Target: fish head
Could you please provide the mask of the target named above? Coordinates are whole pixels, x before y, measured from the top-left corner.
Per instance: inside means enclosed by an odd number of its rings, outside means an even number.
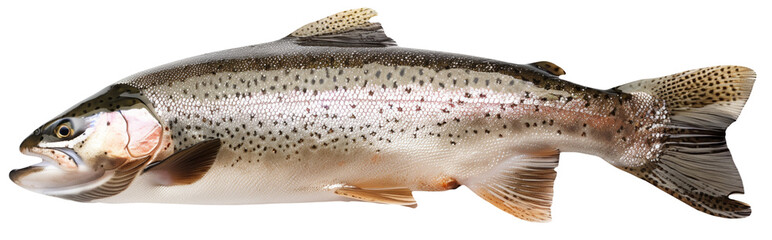
[[[10,178],[18,185],[26,189],[43,194],[81,201],[88,201],[113,195],[125,189],[143,167],[158,155],[158,150],[163,138],[162,126],[146,98],[134,87],[119,84],[111,86],[75,106],[37,128],[21,143],[20,151],[24,154],[42,158],[42,162],[28,167],[11,171]]]

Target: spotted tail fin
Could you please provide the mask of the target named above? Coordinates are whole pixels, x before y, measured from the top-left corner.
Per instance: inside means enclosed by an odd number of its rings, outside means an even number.
[[[706,68],[697,69],[659,78],[641,80],[611,89],[627,93],[642,92],[664,101],[669,119],[664,128],[664,137],[657,157],[640,166],[619,166],[624,170],[647,181],[696,209],[712,215],[728,218],[741,218],[751,215],[751,209],[748,204],[728,198],[733,193],[744,193],[742,181],[726,143],[725,136],[725,129],[737,119],[751,92],[755,78],[755,72],[748,68],[736,66],[718,66]]]

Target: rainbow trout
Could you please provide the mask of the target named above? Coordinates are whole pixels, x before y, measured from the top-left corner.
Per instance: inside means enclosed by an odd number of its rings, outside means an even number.
[[[750,69],[738,66],[718,66],[692,70],[668,76],[637,81],[606,90],[593,89],[559,79],[565,72],[553,63],[543,62],[521,65],[477,57],[398,47],[384,32],[380,24],[368,22],[375,12],[369,9],[356,9],[339,13],[306,25],[277,41],[201,55],[144,71],[115,83],[39,127],[19,146],[22,153],[43,158],[41,163],[10,172],[10,178],[19,186],[39,193],[82,202],[151,202],[205,204],[238,204],[354,200],[416,207],[411,191],[445,191],[464,185],[498,208],[528,221],[549,221],[556,166],[561,152],[579,152],[599,156],[614,166],[648,182],[698,210],[718,217],[735,218],[750,216],[750,205],[728,198],[733,193],[743,193],[743,186],[725,141],[725,128],[737,119],[751,92],[756,74]]]

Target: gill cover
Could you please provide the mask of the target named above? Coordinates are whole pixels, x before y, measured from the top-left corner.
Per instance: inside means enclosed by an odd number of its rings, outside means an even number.
[[[13,181],[26,189],[45,194],[78,201],[89,201],[115,195],[126,189],[139,172],[155,157],[163,136],[160,122],[149,106],[149,101],[135,88],[126,85],[118,84],[109,87],[74,107],[40,127],[22,143],[20,149],[23,153],[43,158],[44,162],[29,167],[12,171],[9,175]],[[60,129],[60,124],[70,124],[74,134],[65,138],[55,129]]]

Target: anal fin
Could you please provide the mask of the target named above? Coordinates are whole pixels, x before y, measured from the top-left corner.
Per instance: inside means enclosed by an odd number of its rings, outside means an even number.
[[[412,195],[412,191],[407,188],[393,188],[371,189],[365,189],[349,186],[345,186],[335,190],[335,194],[358,200],[378,203],[399,205],[414,208],[418,206]]]
[[[552,202],[554,180],[556,176],[555,168],[558,164],[559,152],[555,150],[538,153],[518,155],[505,160],[493,169],[487,173],[473,178],[463,183],[465,185],[478,195],[495,206],[517,217],[528,221],[543,222],[551,220],[551,213],[550,209]]]
[[[182,150],[163,160],[163,161],[151,163],[147,168],[145,168],[143,174],[153,174],[154,179],[157,184],[166,186],[183,185],[190,184],[195,182],[202,178],[211,167],[215,160],[221,145],[220,139],[212,139],[194,145],[186,149]]]

